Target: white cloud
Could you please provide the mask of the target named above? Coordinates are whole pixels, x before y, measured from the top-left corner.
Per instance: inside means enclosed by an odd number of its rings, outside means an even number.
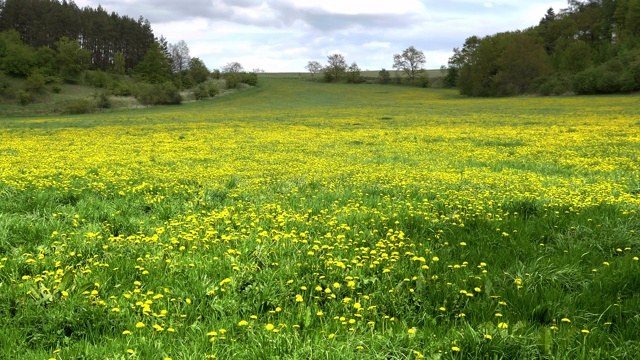
[[[565,1],[459,0],[401,0],[387,1],[353,0],[75,0],[78,7],[102,5],[105,9],[135,18],[141,15],[149,19],[157,36],[164,35],[171,44],[183,39],[187,42],[192,56],[199,57],[211,68],[218,68],[231,61],[240,61],[246,69],[262,68],[268,71],[303,71],[308,60],[316,60],[324,64],[327,55],[336,52],[343,54],[349,63],[356,61],[362,69],[390,68],[393,55],[412,45],[425,52],[428,68],[437,68],[446,64],[453,48],[462,46],[466,38],[473,35],[483,36],[503,31],[523,29],[537,24],[550,6],[557,10],[567,6]]]

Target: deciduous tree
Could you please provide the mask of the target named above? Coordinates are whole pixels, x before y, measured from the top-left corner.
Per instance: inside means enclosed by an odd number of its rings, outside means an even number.
[[[393,68],[402,71],[412,82],[416,77],[417,75],[424,71],[424,67],[426,63],[426,59],[424,53],[416,49],[412,45],[406,49],[400,54],[395,54],[393,60],[394,58]]]
[[[342,54],[335,53],[328,56],[327,61],[327,66],[324,68],[325,76],[329,81],[337,80],[346,72],[347,64],[345,58]]]

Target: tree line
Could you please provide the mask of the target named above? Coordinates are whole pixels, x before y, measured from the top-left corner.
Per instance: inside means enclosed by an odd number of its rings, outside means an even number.
[[[240,64],[234,62],[221,70],[210,72],[202,60],[190,56],[188,45],[182,40],[174,44],[168,43],[164,37],[154,37],[149,21],[141,17],[137,20],[114,13],[109,13],[100,6],[96,10],[89,7],[80,9],[73,1],[41,0],[0,0],[0,99],[15,99],[24,104],[32,103],[48,90],[60,93],[62,83],[90,85],[102,90],[98,107],[109,107],[108,97],[112,95],[125,96],[135,96],[142,104],[176,104],[182,101],[181,91],[190,90],[197,100],[214,96],[219,92],[218,85],[236,89],[242,84],[256,85],[258,74],[245,72]],[[3,75],[26,79],[23,89],[14,89]]]
[[[0,0],[0,31],[14,30],[18,32],[24,44],[33,49],[55,49],[57,44],[63,37],[78,41],[81,49],[85,50],[89,53],[91,68],[106,71],[113,66],[118,54],[122,55],[126,69],[132,69],[141,61],[155,40],[149,21],[141,17],[137,20],[126,16],[121,16],[113,12],[109,13],[99,5],[96,9],[89,7],[79,8],[73,1],[43,0]]]
[[[393,55],[393,68],[397,70],[394,80],[398,85],[402,83],[424,87],[428,87],[430,83],[425,67],[426,63],[426,58],[423,52],[411,46],[401,53]],[[349,83],[362,83],[368,81],[361,74],[361,70],[354,60],[349,66],[343,54],[335,53],[328,56],[326,66],[315,60],[309,61],[305,67],[312,75],[315,80],[315,74],[323,74],[322,80],[329,82],[343,80]],[[378,74],[377,82],[384,84],[392,83],[391,73],[383,68]]]
[[[567,93],[590,94],[626,93],[640,90],[640,0],[568,0],[568,7],[557,12],[551,7],[537,25],[521,31],[504,32],[484,37],[472,36],[467,38],[462,48],[454,48],[444,81],[446,86],[458,88],[462,94],[472,96],[506,96],[530,93],[546,95]]]

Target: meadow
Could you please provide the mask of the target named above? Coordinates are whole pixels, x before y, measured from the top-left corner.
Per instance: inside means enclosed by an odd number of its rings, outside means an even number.
[[[172,107],[159,107],[79,116],[0,119],[0,359],[635,359],[640,352],[640,98],[636,96],[534,97],[471,100],[448,90],[374,85],[325,84],[285,78],[262,78],[258,87],[223,97]]]

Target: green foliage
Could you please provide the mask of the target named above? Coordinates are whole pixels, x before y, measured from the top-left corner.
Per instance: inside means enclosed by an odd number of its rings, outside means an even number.
[[[81,48],[79,42],[63,36],[55,45],[58,53],[57,56],[57,60],[60,67],[60,73],[64,81],[70,83],[76,83],[80,80],[80,76],[87,70],[91,61],[91,53]]]
[[[46,84],[46,79],[44,75],[38,72],[34,72],[26,79],[25,90],[33,94],[39,94],[44,92]]]
[[[106,88],[110,87],[111,79],[108,74],[99,69],[95,71],[90,71],[86,73],[85,81],[92,86],[99,88]]]
[[[111,108],[112,105],[109,96],[109,92],[107,91],[100,91],[102,92],[97,92],[94,94],[94,98],[96,103],[96,107],[100,109],[106,109]]]
[[[48,47],[43,47],[37,48],[35,55],[35,66],[37,69],[37,71],[49,77],[58,76],[60,70],[58,64],[56,57],[56,51]]]
[[[141,81],[153,84],[158,84],[165,83],[171,80],[172,70],[170,61],[158,42],[155,42],[148,51],[142,62],[139,63],[135,70],[136,75]]]
[[[113,96],[131,96],[135,94],[135,84],[132,83],[124,78],[115,76],[117,77],[112,78],[110,83],[109,90]]]
[[[346,81],[349,83],[354,83],[356,84],[364,82],[365,80],[361,75],[361,71],[357,64],[354,61],[346,70]]]
[[[24,90],[20,90],[19,92],[18,90],[18,100],[20,104],[24,106],[29,104],[33,102],[35,98],[34,98],[33,94],[28,91]]]
[[[124,55],[120,52],[119,52],[114,55],[114,57],[112,71],[114,74],[119,75],[125,75],[126,71],[126,64]]]
[[[383,68],[379,73],[378,76],[378,82],[381,84],[385,85],[391,82],[391,76],[389,72]]]
[[[209,97],[213,97],[217,96],[220,92],[220,90],[216,84],[217,83],[211,82],[208,87],[208,93]]]
[[[629,69],[634,60],[633,56],[640,47],[640,0],[622,0],[618,1],[570,1],[570,7],[557,16],[553,9],[548,10],[538,26],[512,33],[500,33],[482,38],[472,37],[467,40],[462,50],[454,49],[454,54],[449,62],[449,68],[459,68],[457,85],[462,94],[473,96],[499,96],[532,93],[550,94],[568,90],[567,81],[558,82],[557,79],[574,78],[571,88],[580,94],[630,92],[637,88],[634,71]],[[454,84],[453,78],[445,80],[445,85]]]
[[[208,69],[204,63],[198,58],[191,58],[189,62],[189,69],[188,71],[191,77],[196,84],[200,84],[206,81],[209,77],[210,73]]]
[[[33,70],[36,65],[36,58],[35,53],[29,46],[22,43],[21,41],[17,42],[11,42],[7,41],[6,48],[6,54],[1,60],[0,64],[3,71],[9,75],[26,78]]]
[[[194,94],[196,100],[200,100],[205,99],[210,97],[209,92],[205,84],[200,84],[193,90],[193,94]]]
[[[181,104],[182,100],[182,97],[177,87],[171,82],[166,82],[162,84],[139,84],[136,95],[136,99],[143,105],[174,105]]]
[[[79,99],[70,102],[64,106],[62,110],[63,114],[75,115],[91,113],[95,111],[95,104],[91,101],[87,99]]]

